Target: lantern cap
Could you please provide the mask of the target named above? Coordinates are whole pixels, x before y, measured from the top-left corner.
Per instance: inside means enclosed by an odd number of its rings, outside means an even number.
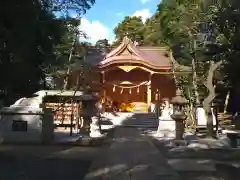
[[[171,99],[171,103],[174,105],[183,105],[188,103],[188,100],[185,98],[184,98],[182,93],[180,89],[177,89],[176,92],[176,96]]]

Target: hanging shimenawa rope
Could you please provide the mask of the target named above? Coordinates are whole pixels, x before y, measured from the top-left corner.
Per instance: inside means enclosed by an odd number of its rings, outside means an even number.
[[[146,82],[143,82],[139,84],[136,85],[136,84],[132,86],[123,86],[115,84],[110,83],[114,86],[114,91],[116,86],[117,87],[118,87],[122,89],[129,89],[136,88],[140,86],[145,85],[149,82],[148,81],[144,81]]]

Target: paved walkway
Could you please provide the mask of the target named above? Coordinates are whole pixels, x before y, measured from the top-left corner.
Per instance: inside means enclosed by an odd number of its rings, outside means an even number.
[[[145,180],[166,179],[171,180],[175,180],[180,179],[178,175],[167,163],[164,157],[160,153],[145,137],[140,135],[140,133],[137,129],[133,128],[127,128],[119,127],[115,129],[113,142],[111,146],[106,148],[100,155],[99,153],[99,158],[95,161],[90,169],[89,173],[86,175],[85,180]]]

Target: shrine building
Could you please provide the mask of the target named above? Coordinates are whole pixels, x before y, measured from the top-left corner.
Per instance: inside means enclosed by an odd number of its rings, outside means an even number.
[[[120,104],[125,103],[145,104],[147,108],[150,107],[151,103],[155,103],[155,97],[157,90],[160,92],[160,99],[166,98],[170,99],[175,96],[176,88],[174,81],[173,74],[177,75],[191,72],[191,67],[184,66],[177,63],[167,48],[162,47],[136,46],[129,38],[125,37],[120,45],[103,56],[102,59],[95,63],[96,70],[101,73],[101,88],[100,93],[104,100],[104,101],[109,100]]]

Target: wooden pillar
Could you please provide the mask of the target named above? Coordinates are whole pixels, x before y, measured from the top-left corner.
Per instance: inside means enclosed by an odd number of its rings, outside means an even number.
[[[105,111],[106,105],[106,91],[105,87],[106,89],[105,84],[105,74],[103,70],[101,73],[101,82],[103,89],[103,94],[102,92],[103,98],[103,111]]]
[[[150,73],[149,76],[149,80],[147,86],[147,101],[148,109],[151,109],[151,102],[152,100],[151,93],[152,95],[151,90],[151,81],[152,73]]]

